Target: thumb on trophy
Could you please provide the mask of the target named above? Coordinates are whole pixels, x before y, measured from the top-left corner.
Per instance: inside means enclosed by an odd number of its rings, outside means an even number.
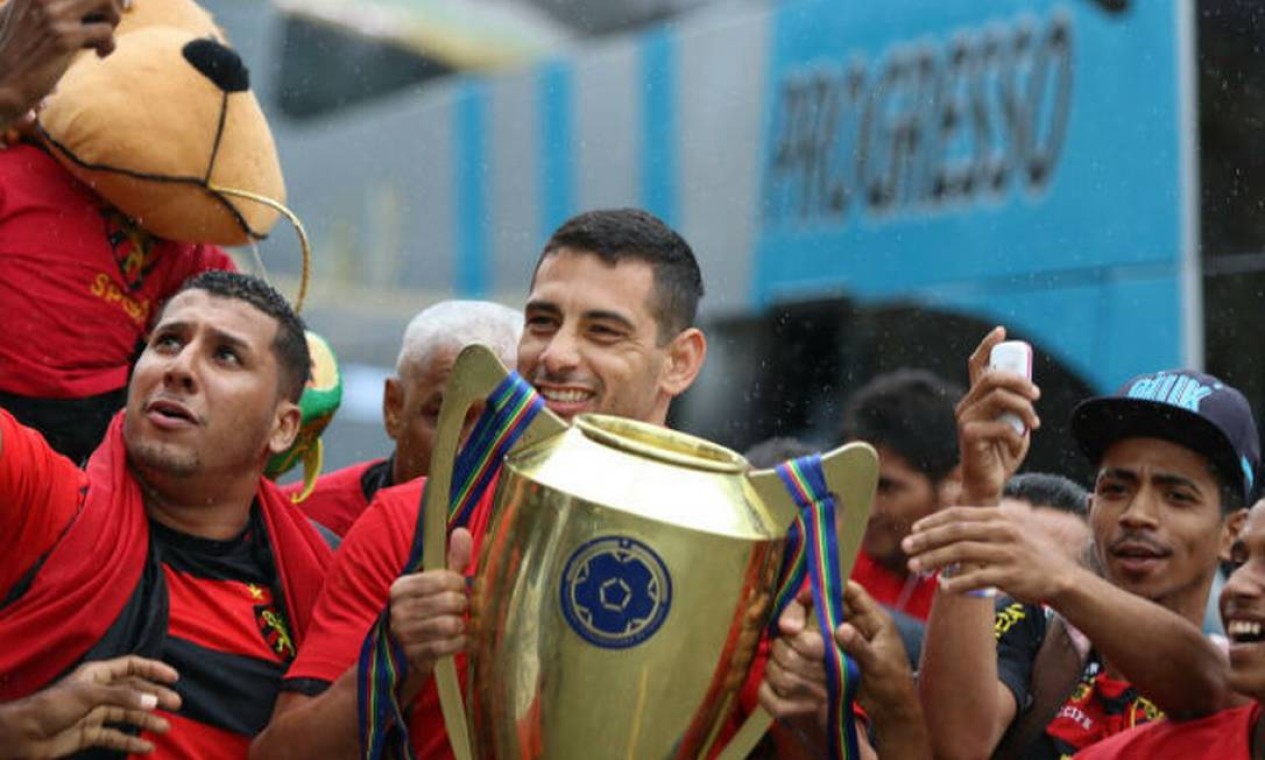
[[[448,569],[455,572],[464,574],[471,561],[472,551],[472,537],[470,531],[465,528],[457,528],[450,534],[447,558]]]

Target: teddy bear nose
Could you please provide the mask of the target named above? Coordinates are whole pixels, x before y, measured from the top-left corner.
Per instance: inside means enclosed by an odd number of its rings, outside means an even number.
[[[187,43],[182,51],[185,58],[189,63],[226,93],[245,91],[249,89],[249,75],[248,70],[236,52],[224,45],[212,39],[199,39]]]

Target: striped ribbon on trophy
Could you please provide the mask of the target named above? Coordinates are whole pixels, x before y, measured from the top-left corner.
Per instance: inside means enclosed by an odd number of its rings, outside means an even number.
[[[516,373],[512,373],[488,396],[487,405],[456,459],[450,498],[448,529],[464,526],[496,474],[505,455],[545,405],[534,389]],[[408,676],[408,665],[402,648],[389,629],[389,609],[384,611],[365,639],[359,658],[358,683],[358,718],[360,729],[361,757],[367,760],[414,758],[399,692]],[[420,571],[423,564],[422,517],[419,513],[416,534],[402,575]]]
[[[844,582],[841,572],[835,517],[836,505],[827,485],[820,456],[815,454],[780,464],[776,470],[800,511],[790,529],[782,569],[780,589],[776,597],[772,625],[776,626],[776,622],[785,607],[795,596],[807,575],[810,581],[815,613],[825,641],[825,664],[829,706],[829,724],[827,728],[829,757],[836,759],[859,757],[855,727],[850,715],[859,677],[856,665],[834,643],[833,632],[844,620],[843,598]]]

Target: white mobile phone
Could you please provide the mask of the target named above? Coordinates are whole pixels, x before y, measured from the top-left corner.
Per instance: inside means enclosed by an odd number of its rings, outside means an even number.
[[[990,354],[989,367],[994,371],[1002,371],[1021,375],[1030,380],[1032,376],[1032,348],[1027,342],[1015,340],[1001,342],[993,347]],[[1018,416],[1012,413],[1002,414],[1002,419],[1006,421],[1021,435],[1025,432],[1026,426]]]

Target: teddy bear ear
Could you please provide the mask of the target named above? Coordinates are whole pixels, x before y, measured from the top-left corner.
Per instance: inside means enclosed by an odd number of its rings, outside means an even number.
[[[77,56],[39,117],[38,133],[64,167],[153,234],[176,241],[239,245],[267,234],[278,218],[278,211],[266,203],[284,204],[285,189],[275,145],[265,118],[249,86],[249,74],[237,54],[213,36],[200,36],[185,28],[146,24],[117,36],[115,52],[106,58]],[[137,0],[137,8],[144,8],[176,0]]]

